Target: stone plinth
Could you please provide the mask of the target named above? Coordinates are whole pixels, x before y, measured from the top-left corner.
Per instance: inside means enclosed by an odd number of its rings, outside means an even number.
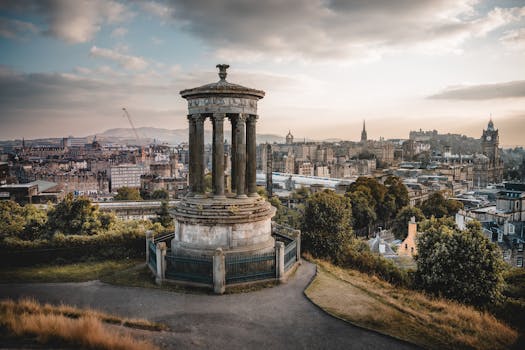
[[[271,252],[274,248],[274,240],[271,234],[271,219],[275,213],[275,209],[261,197],[249,197],[245,198],[227,197],[222,199],[187,197],[178,204],[173,214],[177,222],[177,226],[172,244],[172,250],[175,254],[204,255],[212,255],[217,248],[221,248],[225,254],[253,254]]]

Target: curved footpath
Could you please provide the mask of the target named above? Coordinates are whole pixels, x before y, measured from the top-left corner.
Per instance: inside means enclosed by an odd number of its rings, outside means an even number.
[[[97,281],[77,283],[0,284],[0,298],[17,298],[27,296],[34,297],[41,302],[64,303],[81,307],[89,307],[128,317],[138,317],[166,324],[173,331],[160,333],[161,341],[157,342],[169,348],[244,349],[413,349],[417,347],[398,340],[356,327],[327,314],[313,304],[302,293],[315,275],[315,265],[304,261],[287,284],[252,292],[219,296],[211,295],[186,294],[150,289],[114,286]]]

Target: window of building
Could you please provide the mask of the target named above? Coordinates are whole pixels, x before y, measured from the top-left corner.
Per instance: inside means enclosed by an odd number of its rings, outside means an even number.
[[[515,229],[513,224],[509,224],[508,229],[509,234],[513,234],[515,233]]]
[[[518,252],[523,252],[524,245],[523,243],[519,243],[518,246]]]
[[[408,244],[405,244],[405,249],[408,249]]]
[[[517,262],[516,266],[519,267],[523,267],[523,257],[519,257],[517,258]]]

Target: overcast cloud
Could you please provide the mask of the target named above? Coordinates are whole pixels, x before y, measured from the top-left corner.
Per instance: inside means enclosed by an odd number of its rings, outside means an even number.
[[[525,80],[521,80],[519,81],[515,81],[492,84],[488,84],[468,86],[450,87],[437,94],[430,96],[430,98],[435,99],[467,100],[481,100],[507,98],[525,98]]]
[[[235,52],[254,58],[271,58],[275,59],[300,58],[308,61],[317,60],[340,60],[373,57],[392,51],[410,49],[436,51],[456,50],[468,38],[484,36],[497,29],[517,21],[525,16],[525,7],[505,8],[495,8],[485,14],[477,13],[474,8],[476,1],[430,0],[374,1],[274,0],[265,1],[251,0],[216,1],[196,0],[175,0],[167,3],[173,8],[172,14],[175,24],[208,42],[224,57],[233,56]]]
[[[358,136],[362,119],[370,120],[370,136],[407,136],[409,129],[448,125],[450,132],[476,117],[476,129],[470,134],[477,135],[492,111],[496,122],[512,117],[506,125],[518,125],[525,112],[525,2],[517,0],[369,0],[173,0],[159,1],[130,0],[0,0],[0,139],[30,135],[25,130],[40,135],[84,134],[122,125],[120,113],[123,106],[130,110],[137,125],[173,128],[185,127],[186,102],[178,96],[178,91],[218,80],[214,64],[230,63],[229,81],[267,91],[267,95],[260,105],[262,117],[258,126],[267,133],[296,129],[309,139]]]

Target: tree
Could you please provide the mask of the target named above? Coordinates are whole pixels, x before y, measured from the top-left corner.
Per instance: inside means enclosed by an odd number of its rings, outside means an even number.
[[[345,248],[351,240],[352,236],[351,221],[351,204],[349,199],[345,197],[328,190],[316,193],[307,200],[302,228],[302,240],[304,248],[315,256],[330,258],[334,260],[338,260]]]
[[[370,226],[376,221],[377,217],[373,207],[371,206],[370,202],[370,198],[365,192],[359,191],[348,193],[345,195],[350,199],[351,203],[353,224],[354,231],[358,234],[357,232],[361,231],[368,236]]]
[[[420,207],[425,216],[429,219],[432,215],[437,218],[441,218],[447,216],[451,216],[456,214],[458,210],[463,208],[463,204],[458,201],[450,199],[446,200],[441,192],[435,192],[430,195],[428,199],[423,202]]]
[[[113,198],[116,200],[132,200],[136,201],[142,199],[140,195],[140,193],[138,189],[129,187],[120,187],[117,191],[117,195]]]
[[[485,307],[500,300],[503,286],[503,263],[500,250],[496,245],[492,243],[482,234],[479,222],[468,222],[466,231],[461,231],[454,227],[452,221],[440,220],[433,218],[422,225],[423,232],[418,238],[418,253],[416,257],[417,266],[416,281],[417,286],[430,293],[442,296],[479,307]]]
[[[53,207],[48,212],[48,217],[47,226],[48,230],[51,234],[57,231],[67,234],[96,234],[99,230],[104,228],[99,218],[101,214],[100,213],[97,206],[92,205],[91,201],[85,197],[74,198],[70,192],[64,199]],[[107,227],[111,222],[111,218],[108,217],[104,219]]]
[[[396,216],[394,220],[391,228],[394,235],[397,239],[403,240],[406,238],[408,230],[408,224],[413,216],[418,223],[426,218],[423,213],[419,208],[410,206],[406,206],[400,210]]]
[[[394,199],[395,205],[395,214],[397,215],[398,212],[409,204],[409,200],[408,191],[406,187],[403,183],[401,179],[395,176],[389,176],[385,181],[385,185],[387,188],[387,195],[389,195]]]
[[[387,187],[374,178],[363,177],[359,177],[355,182],[350,185],[348,192],[352,193],[358,191],[362,192],[368,196],[369,205],[374,211],[376,216],[375,225],[378,220],[381,225],[386,226],[396,213],[396,195],[394,190],[390,194]],[[393,184],[394,180],[392,180]]]
[[[25,221],[24,228],[19,237],[24,240],[32,240],[36,239],[41,238],[46,234],[46,226],[48,217],[46,211],[36,208],[34,205],[28,204],[23,207],[23,213]]]
[[[167,190],[163,189],[159,189],[154,191],[151,196],[152,199],[169,199],[169,194]]]
[[[159,211],[157,211],[157,217],[154,221],[160,223],[164,228],[169,229],[173,228],[173,219],[170,214],[169,211],[168,201],[162,201],[161,204]]]
[[[25,224],[25,220],[23,208],[17,203],[13,201],[10,200],[6,201],[0,201],[0,237],[17,236],[24,230]]]

